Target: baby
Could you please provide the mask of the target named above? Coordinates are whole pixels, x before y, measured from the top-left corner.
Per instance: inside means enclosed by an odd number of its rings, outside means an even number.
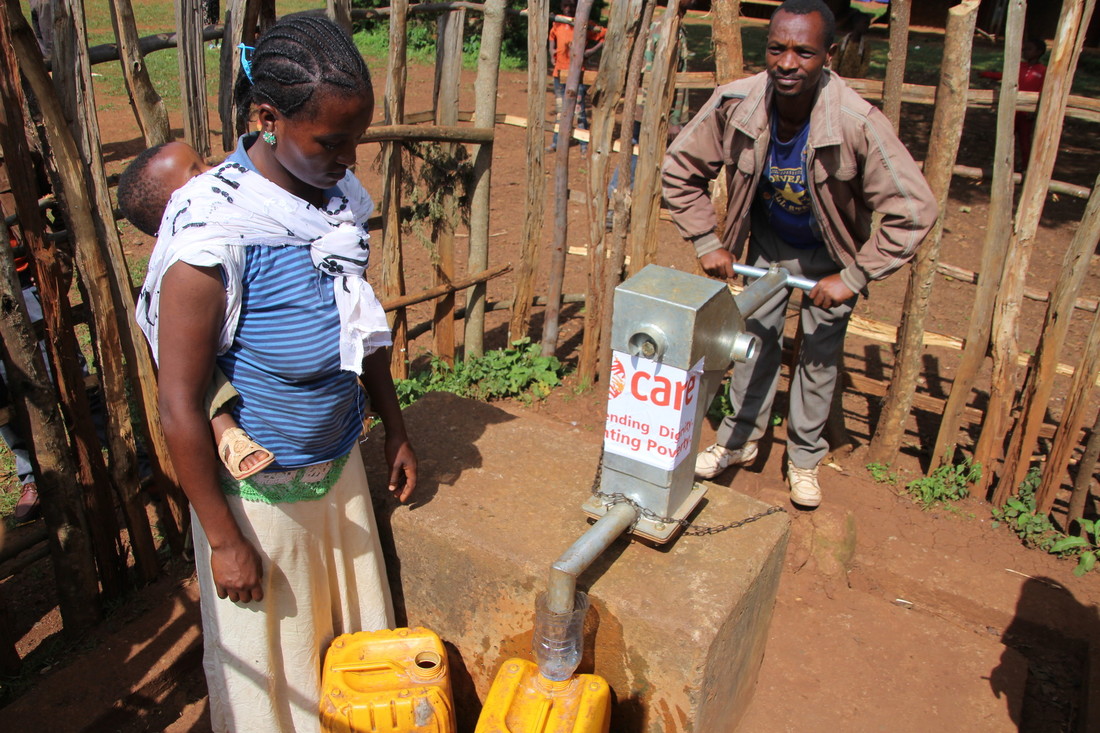
[[[149,236],[156,236],[167,204],[173,192],[209,168],[193,148],[184,142],[169,142],[148,149],[140,153],[120,177],[118,188],[118,202],[124,216],[140,230]],[[206,398],[206,403],[219,456],[232,476],[239,480],[256,474],[274,461],[274,455],[251,439],[236,423],[229,410],[238,394],[221,371],[216,368]]]

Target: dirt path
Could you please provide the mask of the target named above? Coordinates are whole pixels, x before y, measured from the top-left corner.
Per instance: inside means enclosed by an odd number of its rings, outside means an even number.
[[[962,501],[954,512],[923,512],[889,486],[872,482],[863,468],[862,449],[822,476],[827,502],[817,513],[794,513],[793,536],[758,689],[742,730],[1012,730],[1059,731],[1082,719],[1090,649],[1100,649],[1100,576],[1074,578],[1070,564],[1022,548],[1012,534],[990,527],[989,506],[975,498]],[[196,596],[186,567],[130,598],[82,651],[49,656],[60,643],[47,560],[0,584],[0,604],[16,610],[12,622],[24,635],[19,651],[51,665],[19,700],[0,711],[0,727],[6,730],[36,730],[48,709],[51,730],[208,730],[196,632]],[[498,127],[493,177],[490,266],[515,261],[520,245],[525,164],[523,129]],[[984,231],[987,187],[959,182],[949,212],[942,261],[976,270]],[[1028,283],[1048,290],[1057,280],[1063,250],[1080,215],[1081,203],[1065,199],[1049,204]],[[572,383],[532,409],[600,436],[604,409],[601,389],[578,392]],[[718,482],[774,503],[786,503],[780,477],[782,425],[757,466],[723,475]],[[971,286],[944,280],[936,283],[931,330],[962,336],[970,308]],[[113,112],[101,115],[110,171],[117,171],[141,146],[124,100],[112,100]],[[888,376],[891,357],[887,346],[852,336],[845,349],[850,370],[879,380]],[[900,275],[875,288],[857,314],[894,323],[906,282]],[[877,398],[851,391],[844,400],[850,429],[865,446],[877,411]],[[914,476],[936,416],[915,413],[899,470]],[[922,390],[942,396],[958,353],[929,348]],[[691,271],[695,260],[668,223],[661,223],[659,263]],[[502,73],[498,111],[525,115],[525,77],[516,73]],[[405,273],[410,293],[428,286],[428,252],[408,236]],[[581,309],[565,307],[559,354],[568,360],[577,357]],[[407,111],[427,110],[430,69],[411,66]],[[569,258],[565,293],[583,293],[587,264],[582,257]],[[487,347],[504,345],[507,313],[489,314]],[[1021,338],[1033,345],[1041,322],[1042,307],[1029,303]],[[378,191],[373,147],[361,152],[361,172],[369,188]],[[148,255],[150,241],[126,227],[125,242],[134,259]],[[571,206],[570,245],[581,246],[584,209]],[[511,298],[511,279],[506,276],[488,286],[491,301]],[[1091,698],[1100,701],[1100,668],[1092,651]],[[1065,360],[1074,360],[1084,337],[1076,324]],[[574,153],[575,188],[587,162]],[[1086,286],[1086,296],[1100,295],[1095,271]],[[427,305],[411,312],[410,324],[429,317]],[[922,116],[911,118],[913,140],[920,141]],[[968,155],[981,155],[981,135],[969,141]],[[429,347],[423,338],[410,349],[414,360]],[[538,338],[541,321],[536,313],[532,336]],[[1076,140],[1075,150],[1092,146]]]

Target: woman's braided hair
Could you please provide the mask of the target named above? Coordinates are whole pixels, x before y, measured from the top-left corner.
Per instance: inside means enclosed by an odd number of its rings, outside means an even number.
[[[234,95],[238,109],[238,129],[245,128],[252,104],[270,104],[283,115],[292,118],[304,110],[319,88],[324,85],[352,93],[369,93],[372,88],[370,73],[361,55],[349,36],[336,24],[323,17],[296,15],[282,18],[259,38],[251,55],[251,81],[242,71],[237,78]]]

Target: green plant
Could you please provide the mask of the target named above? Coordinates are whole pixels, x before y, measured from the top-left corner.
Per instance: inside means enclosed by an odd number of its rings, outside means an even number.
[[[735,411],[729,398],[728,387],[727,383],[723,382],[710,404],[707,411],[707,417],[712,420],[719,421],[725,417],[734,415]]]
[[[1061,557],[1078,557],[1078,563],[1073,572],[1080,577],[1095,568],[1100,557],[1100,521],[1084,519],[1079,520],[1085,536],[1073,536],[1060,532],[1045,514],[1037,512],[1035,492],[1041,481],[1041,471],[1033,466],[1029,471],[1020,485],[1017,495],[1009,498],[1004,507],[992,510],[995,527],[1005,523],[1027,545]]]
[[[873,481],[877,483],[883,483],[891,485],[896,485],[899,479],[897,474],[891,471],[889,466],[876,462],[872,462],[865,465]]]
[[[981,476],[981,466],[972,462],[969,457],[959,464],[947,464],[936,469],[929,475],[910,482],[906,487],[906,491],[925,511],[937,505],[965,498],[969,493],[969,485],[979,480]]]
[[[399,400],[402,406],[407,406],[428,392],[442,391],[476,399],[487,400],[514,397],[526,402],[545,398],[553,388],[559,385],[566,370],[556,357],[541,356],[541,347],[527,339],[514,341],[508,348],[486,352],[482,357],[466,359],[452,366],[438,357],[432,357],[429,369],[395,383]]]

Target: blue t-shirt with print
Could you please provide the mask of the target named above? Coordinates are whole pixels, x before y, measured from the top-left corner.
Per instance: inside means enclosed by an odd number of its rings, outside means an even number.
[[[808,121],[798,133],[787,142],[778,140],[776,121],[773,117],[770,144],[765,168],[761,177],[757,197],[775,234],[788,244],[796,248],[811,249],[821,246],[823,242],[820,228],[813,214],[807,183],[806,155],[809,129]]]

